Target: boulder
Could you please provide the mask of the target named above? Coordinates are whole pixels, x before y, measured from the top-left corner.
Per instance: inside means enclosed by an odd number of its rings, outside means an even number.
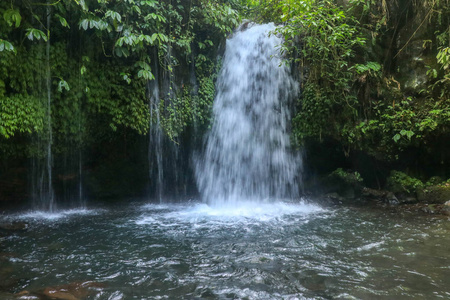
[[[388,192],[386,195],[385,199],[387,200],[385,201],[391,205],[398,205],[400,203],[398,199],[393,192]]]
[[[450,215],[450,200],[446,202],[445,202],[443,206],[442,207],[442,213],[446,215]]]
[[[421,202],[430,203],[434,203],[443,204],[450,200],[450,182],[449,182],[437,185],[428,187],[419,192],[418,193],[418,200]]]

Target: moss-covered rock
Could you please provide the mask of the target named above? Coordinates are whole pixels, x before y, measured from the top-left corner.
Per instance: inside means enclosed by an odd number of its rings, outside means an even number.
[[[418,200],[422,202],[429,203],[435,203],[442,204],[447,202],[450,201],[450,180],[441,184],[427,187],[422,190],[418,192]]]
[[[363,179],[359,173],[355,171],[347,170],[343,170],[342,168],[338,168],[327,176],[323,181],[326,187],[327,193],[337,193],[341,197],[349,199],[354,199],[360,195],[363,187],[362,183]]]
[[[422,189],[423,189],[424,185],[421,180],[410,176],[404,173],[399,171],[393,170],[390,175],[387,179],[387,186],[388,190],[396,194],[402,194],[413,195]]]

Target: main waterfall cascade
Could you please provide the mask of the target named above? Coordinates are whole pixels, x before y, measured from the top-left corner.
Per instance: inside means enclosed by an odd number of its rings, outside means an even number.
[[[227,41],[223,65],[217,84],[217,94],[213,108],[214,121],[206,141],[206,148],[202,159],[196,161],[196,177],[198,186],[203,199],[212,205],[233,204],[244,201],[261,202],[270,199],[293,198],[298,197],[298,181],[301,169],[301,158],[290,153],[290,144],[288,130],[290,118],[288,107],[289,99],[298,92],[298,86],[290,75],[289,68],[283,63],[279,50],[282,39],[271,32],[277,28],[272,24],[257,25],[253,24],[245,24]]]

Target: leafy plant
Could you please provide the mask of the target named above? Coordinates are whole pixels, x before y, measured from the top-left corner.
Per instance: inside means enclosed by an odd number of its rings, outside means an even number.
[[[418,178],[411,177],[404,173],[399,171],[393,170],[387,180],[387,185],[390,190],[397,193],[403,192],[410,193],[414,193],[423,188],[424,184]]]
[[[350,185],[358,185],[362,183],[363,179],[360,174],[356,171],[353,172],[349,171],[345,171],[341,168],[338,168],[329,175],[330,177],[334,177]]]

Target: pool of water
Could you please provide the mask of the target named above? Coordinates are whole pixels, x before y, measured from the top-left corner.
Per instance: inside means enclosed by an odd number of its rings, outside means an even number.
[[[92,290],[86,299],[336,299],[412,299],[450,298],[450,223],[448,219],[370,208],[325,208],[303,203],[291,204],[287,203],[267,204],[250,203],[244,206],[212,207],[199,203],[170,205],[144,205],[138,204],[100,209],[65,211],[52,214],[36,212],[0,216],[0,222],[22,221],[28,224],[27,230],[6,234],[0,237],[1,266],[0,277],[11,281],[1,295],[30,291],[36,295],[47,287],[89,281],[98,283],[102,286]],[[22,299],[38,299],[29,294]]]

